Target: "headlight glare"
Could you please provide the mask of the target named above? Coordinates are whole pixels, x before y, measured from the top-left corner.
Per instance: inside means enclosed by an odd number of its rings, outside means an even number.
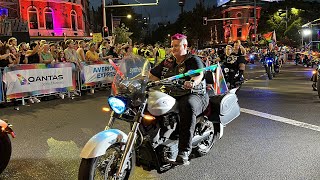
[[[114,112],[118,114],[120,114],[124,113],[124,112],[126,109],[127,108],[126,105],[127,104],[125,100],[121,99],[122,98],[115,97],[111,96],[113,97],[109,97],[108,100],[109,105]]]

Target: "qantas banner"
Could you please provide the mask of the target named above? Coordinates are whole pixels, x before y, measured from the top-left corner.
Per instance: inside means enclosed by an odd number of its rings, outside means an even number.
[[[19,98],[27,96],[36,95],[46,94],[58,92],[64,92],[68,90],[75,90],[75,79],[73,75],[73,65],[69,63],[62,63],[52,66],[50,65],[48,66],[41,64],[20,65],[12,67],[6,68],[4,72],[3,80],[6,85],[6,94],[8,100],[15,98]]]

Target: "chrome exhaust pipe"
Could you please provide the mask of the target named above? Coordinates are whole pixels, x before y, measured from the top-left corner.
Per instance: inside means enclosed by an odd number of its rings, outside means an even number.
[[[192,142],[192,146],[196,146],[202,141],[207,138],[212,134],[215,132],[212,131],[207,131],[202,134],[204,135],[197,135],[193,137]]]

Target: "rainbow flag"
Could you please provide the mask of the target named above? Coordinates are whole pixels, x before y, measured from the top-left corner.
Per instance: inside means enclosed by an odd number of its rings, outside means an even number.
[[[213,77],[215,81],[214,82],[214,86],[215,94],[218,95],[224,94],[228,92],[228,89],[227,84],[224,77],[220,64],[218,62],[218,66],[215,73],[214,77]]]
[[[276,43],[276,35],[275,31],[271,31],[273,32],[269,32],[265,34],[263,34],[263,36],[267,42],[272,42]]]
[[[267,41],[269,42],[272,41],[273,32],[269,32],[265,34],[263,34],[263,36],[266,40]]]

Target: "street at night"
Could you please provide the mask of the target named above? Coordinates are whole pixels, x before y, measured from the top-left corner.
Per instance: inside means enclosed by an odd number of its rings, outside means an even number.
[[[133,179],[186,179],[190,180],[237,179],[320,179],[320,122],[319,118],[320,100],[316,92],[312,91],[310,78],[312,69],[289,63],[285,64],[280,73],[272,80],[268,80],[264,69],[258,62],[253,65],[247,65],[245,75],[247,80],[237,94],[241,108],[241,116],[226,126],[223,138],[218,140],[209,154],[203,157],[192,159],[190,166],[179,166],[162,174],[158,174],[154,171],[146,171],[136,166]],[[57,99],[20,107],[20,111],[15,111],[12,106],[1,108],[0,115],[1,119],[8,119],[13,126],[17,136],[12,142],[12,156],[9,164],[5,171],[0,175],[0,179],[7,180],[17,179],[22,180],[72,180],[77,179],[78,170],[81,159],[79,155],[83,146],[96,133],[103,130],[108,120],[108,115],[100,109],[106,105],[109,91],[101,90],[93,95],[88,95],[71,99]],[[114,127],[128,132],[129,128],[128,124],[118,121]]]

